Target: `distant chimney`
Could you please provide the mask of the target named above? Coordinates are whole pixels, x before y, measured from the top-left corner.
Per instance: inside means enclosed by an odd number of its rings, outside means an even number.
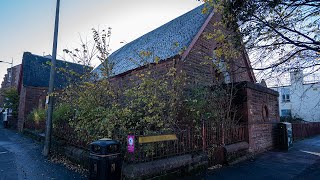
[[[263,87],[267,87],[267,85],[265,79],[262,79],[260,83],[260,85],[265,86]]]
[[[45,58],[52,59],[52,57],[49,53],[49,55],[44,55],[43,57]]]
[[[290,79],[291,85],[303,85],[303,70],[301,69],[297,69],[291,72],[290,73]]]

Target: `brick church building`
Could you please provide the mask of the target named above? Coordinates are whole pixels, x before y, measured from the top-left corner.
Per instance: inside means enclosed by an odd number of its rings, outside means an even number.
[[[153,64],[152,71],[155,71],[159,77],[164,76],[169,70],[172,67],[176,68],[178,73],[181,72],[185,73],[189,85],[193,85],[212,86],[218,77],[223,79],[225,83],[232,83],[241,84],[242,87],[238,94],[244,99],[240,106],[242,121],[247,124],[248,133],[247,142],[249,151],[263,151],[264,149],[271,148],[275,143],[275,133],[276,123],[279,122],[278,101],[278,93],[257,83],[245,48],[240,48],[242,49],[237,58],[228,60],[230,67],[217,75],[217,69],[209,62],[217,61],[214,54],[214,50],[222,44],[214,39],[216,38],[205,38],[206,34],[211,34],[219,30],[226,34],[235,32],[224,28],[220,25],[216,25],[221,21],[221,16],[213,10],[208,13],[202,13],[203,5],[194,9],[125,45],[121,48],[110,55],[108,61],[113,64],[112,81],[121,86],[128,83],[136,74],[143,73],[146,69],[145,63],[149,63]],[[101,65],[92,71],[100,76],[103,76],[103,66]],[[220,61],[222,69],[226,66],[224,61]],[[155,63],[155,58],[160,61]]]
[[[187,83],[191,86],[210,86],[214,85],[217,78],[227,83],[233,83],[242,85],[238,94],[243,99],[240,104],[240,112],[242,117],[242,121],[247,125],[247,133],[246,142],[248,150],[256,152],[271,148],[275,143],[275,132],[276,124],[279,120],[278,93],[257,83],[245,48],[242,48],[237,58],[222,60],[217,60],[213,50],[222,45],[213,38],[206,38],[206,35],[214,33],[218,30],[225,34],[236,33],[218,25],[221,20],[221,16],[213,10],[208,13],[202,13],[203,5],[202,5],[171,21],[125,45],[121,48],[110,55],[108,59],[113,65],[113,70],[111,80],[121,86],[129,82],[132,77],[146,70],[146,64],[151,63],[153,71],[157,72],[160,78],[166,74],[173,66],[178,73],[182,72],[186,75]],[[22,131],[27,116],[33,109],[44,105],[49,79],[50,65],[47,64],[52,58],[39,56],[26,52],[23,56],[19,83],[20,101],[17,128]],[[72,63],[57,61],[57,67],[70,68],[76,72],[81,73],[85,71],[83,66]],[[57,73],[55,81],[55,89],[61,89],[67,85],[66,75]],[[92,71],[102,77],[102,64]],[[212,66],[212,62],[218,64],[218,67]],[[226,62],[230,66],[226,69]],[[217,72],[219,68],[222,73]]]

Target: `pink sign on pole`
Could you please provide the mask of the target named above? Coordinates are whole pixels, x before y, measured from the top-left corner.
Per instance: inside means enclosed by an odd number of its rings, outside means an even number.
[[[132,135],[128,135],[127,140],[127,148],[129,153],[134,153],[134,138],[136,138]]]

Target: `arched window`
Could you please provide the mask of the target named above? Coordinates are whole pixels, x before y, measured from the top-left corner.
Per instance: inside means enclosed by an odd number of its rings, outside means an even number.
[[[269,115],[268,108],[265,104],[262,109],[263,120],[265,121],[269,119]]]

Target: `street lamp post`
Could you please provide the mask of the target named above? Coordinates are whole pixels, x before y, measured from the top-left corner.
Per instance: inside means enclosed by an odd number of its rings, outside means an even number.
[[[57,44],[58,38],[58,34],[59,16],[60,0],[57,0],[56,7],[55,21],[54,34],[53,45],[51,67],[49,85],[48,92],[49,98],[48,109],[46,123],[45,143],[44,144],[43,155],[47,157],[48,156],[50,152],[51,142],[52,120],[53,106],[54,101],[53,98],[54,81],[56,64]]]

